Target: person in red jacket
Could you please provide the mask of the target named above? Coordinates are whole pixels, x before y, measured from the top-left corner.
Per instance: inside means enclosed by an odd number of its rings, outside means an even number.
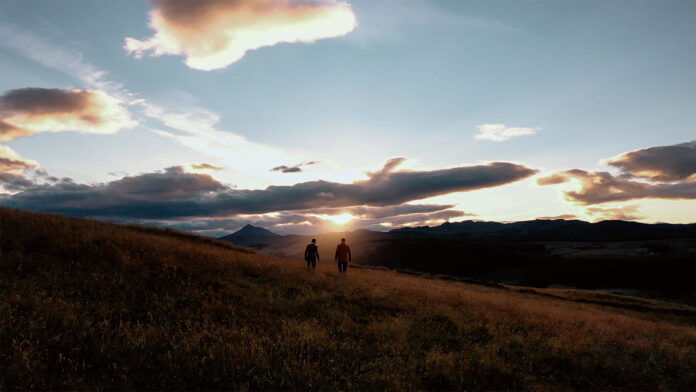
[[[349,246],[345,243],[346,239],[342,237],[341,242],[337,247],[335,255],[335,259],[338,263],[338,267],[339,273],[347,271],[347,263],[352,260],[351,251]]]

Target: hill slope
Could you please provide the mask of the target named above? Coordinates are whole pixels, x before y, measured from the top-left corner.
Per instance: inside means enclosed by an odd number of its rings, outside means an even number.
[[[316,272],[306,272],[302,264],[264,256],[225,243],[177,232],[0,209],[0,389],[339,389],[362,390],[393,389],[606,389],[625,390],[696,389],[696,311],[690,307],[576,291],[517,291],[402,275],[393,272],[350,269],[345,277],[333,272],[333,264],[321,264]]]

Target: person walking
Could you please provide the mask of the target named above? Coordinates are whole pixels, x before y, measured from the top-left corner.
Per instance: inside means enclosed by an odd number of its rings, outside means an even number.
[[[307,269],[311,268],[315,269],[317,260],[319,261],[318,247],[316,245],[316,239],[312,239],[310,244],[308,244],[306,248],[304,257],[307,262]]]
[[[344,274],[347,270],[347,266],[348,262],[352,260],[351,252],[350,248],[346,243],[346,239],[342,237],[341,243],[337,246],[335,256],[336,262],[337,260],[339,273],[343,272]]]

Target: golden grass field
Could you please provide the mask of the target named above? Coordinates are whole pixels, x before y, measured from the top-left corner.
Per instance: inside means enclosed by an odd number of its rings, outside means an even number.
[[[339,275],[333,262],[321,261],[316,271],[307,271],[303,262],[274,258],[214,240],[174,231],[121,225],[0,208],[0,389],[77,389],[354,390],[696,390],[696,308],[586,291],[491,287],[350,267],[346,276]]]

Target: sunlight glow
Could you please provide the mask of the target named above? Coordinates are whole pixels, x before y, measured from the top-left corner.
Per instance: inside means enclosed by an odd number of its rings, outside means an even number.
[[[356,219],[356,217],[348,213],[341,213],[343,214],[333,215],[329,215],[323,214],[318,216],[322,219],[327,220],[337,225],[344,225],[350,222],[355,219]]]

